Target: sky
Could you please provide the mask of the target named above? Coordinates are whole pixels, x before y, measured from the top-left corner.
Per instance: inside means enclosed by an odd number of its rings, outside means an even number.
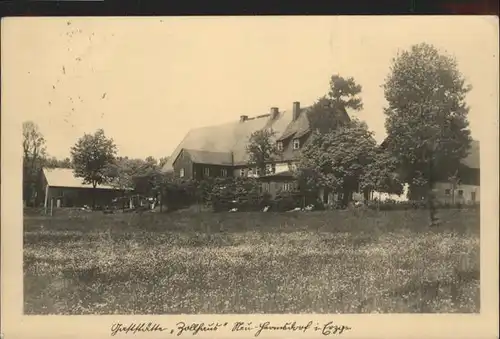
[[[442,52],[455,56],[460,70],[473,87],[466,100],[470,107],[469,120],[473,138],[481,141],[481,132],[484,124],[498,124],[498,18],[466,16],[442,17],[437,16],[291,17],[178,17],[10,18],[2,20],[2,119],[15,120],[20,131],[21,122],[29,120],[37,123],[46,140],[47,150],[50,155],[62,158],[69,156],[70,148],[84,134],[103,128],[107,136],[113,138],[122,157],[168,157],[190,129],[237,120],[240,115],[254,116],[267,113],[272,106],[288,111],[296,100],[306,107],[328,92],[329,80],[333,74],[354,78],[362,87],[363,111],[350,114],[365,121],[379,143],[385,136],[383,108],[386,104],[381,86],[389,72],[392,58],[400,51],[420,42],[431,43]]]

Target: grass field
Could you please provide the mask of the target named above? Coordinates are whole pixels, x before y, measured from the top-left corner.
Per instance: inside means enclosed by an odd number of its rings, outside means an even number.
[[[429,228],[426,211],[339,211],[277,214],[269,213],[132,214],[106,215],[100,213],[70,216],[66,214],[49,217],[26,216],[24,224],[24,314],[158,314],[181,313],[386,313],[479,312],[479,211],[440,210],[440,216],[444,222],[439,228]]]

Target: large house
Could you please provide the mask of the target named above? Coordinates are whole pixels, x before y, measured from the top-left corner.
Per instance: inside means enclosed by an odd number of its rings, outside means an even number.
[[[97,206],[103,206],[110,205],[113,199],[122,196],[123,192],[115,187],[107,185],[98,185],[95,189],[89,184],[83,184],[83,180],[74,176],[72,169],[62,168],[43,168],[41,172],[40,184],[40,199],[43,203],[45,208],[76,207],[81,207],[85,205],[92,206],[93,196]]]
[[[189,132],[173,152],[165,166],[163,171],[172,171],[179,177],[199,180],[210,177],[251,176],[259,177],[263,183],[263,189],[273,195],[280,190],[292,190],[294,186],[292,171],[297,162],[301,149],[310,141],[311,129],[308,114],[309,107],[302,108],[299,102],[294,102],[291,110],[280,111],[277,107],[272,107],[269,113],[253,117],[243,116],[237,121],[224,124],[194,129]],[[268,164],[268,173],[259,173],[258,169],[249,167],[249,156],[246,149],[251,133],[266,129],[271,129],[275,132],[274,139],[281,154]],[[351,120],[345,110],[338,115],[339,119],[346,121]]]

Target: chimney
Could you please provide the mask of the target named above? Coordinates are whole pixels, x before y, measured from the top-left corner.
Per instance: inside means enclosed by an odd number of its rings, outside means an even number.
[[[300,113],[300,102],[294,102],[293,105],[293,120],[295,120],[299,117]]]
[[[270,113],[271,119],[275,119],[277,118],[279,114],[279,110],[278,107],[271,107]]]
[[[246,115],[241,115],[240,118],[240,122],[244,122],[244,121],[248,120],[248,116]]]

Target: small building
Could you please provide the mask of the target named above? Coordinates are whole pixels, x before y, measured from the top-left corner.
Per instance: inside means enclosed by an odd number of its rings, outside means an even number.
[[[96,206],[109,206],[114,198],[123,196],[124,192],[116,187],[105,185],[98,185],[95,189],[89,184],[83,184],[83,179],[75,177],[72,169],[62,168],[52,168],[54,169],[43,168],[41,172],[41,182],[40,191],[42,200],[45,208],[49,208],[52,202],[54,208],[67,207],[82,207],[86,205],[92,206],[93,198],[95,194],[95,202]]]
[[[467,204],[474,204],[480,202],[480,142],[474,139],[471,143],[468,155],[461,162],[457,174],[457,180],[454,182],[439,182],[434,185],[434,190],[437,200],[443,203],[448,203],[452,204],[456,203]]]

